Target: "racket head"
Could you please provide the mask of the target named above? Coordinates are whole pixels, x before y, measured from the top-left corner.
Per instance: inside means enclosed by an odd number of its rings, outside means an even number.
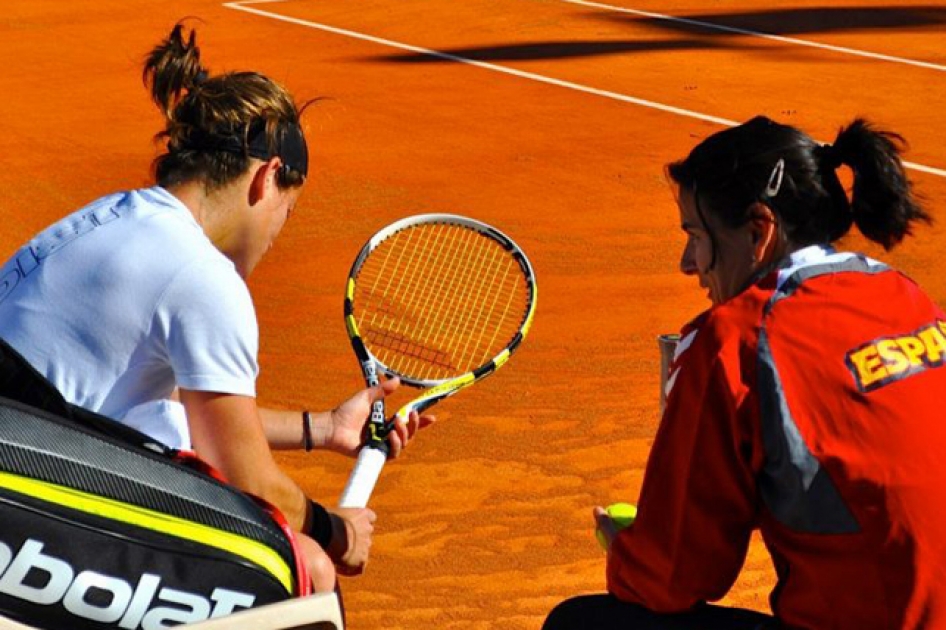
[[[480,221],[454,214],[426,214],[406,217],[380,230],[363,246],[351,268],[346,289],[345,310],[346,326],[359,361],[372,360],[387,376],[398,376],[404,383],[417,387],[437,387],[470,373],[477,379],[504,364],[531,328],[537,300],[537,288],[532,265],[520,247],[504,233]]]

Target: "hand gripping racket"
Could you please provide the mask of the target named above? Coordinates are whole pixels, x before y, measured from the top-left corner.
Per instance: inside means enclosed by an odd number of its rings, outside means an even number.
[[[450,214],[432,214],[407,217],[382,229],[363,246],[350,271],[345,300],[345,318],[350,339],[368,386],[378,386],[380,372],[398,376],[404,384],[427,389],[395,414],[405,419],[413,409],[420,412],[488,375],[505,364],[530,329],[536,304],[537,291],[532,267],[522,250],[505,234],[477,220]],[[386,422],[384,401],[375,402],[371,412],[368,437],[340,500],[340,507],[365,507],[389,453],[386,437],[394,421]]]

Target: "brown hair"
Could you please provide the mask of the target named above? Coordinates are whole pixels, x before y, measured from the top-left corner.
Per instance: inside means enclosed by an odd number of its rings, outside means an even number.
[[[251,156],[266,159],[279,155],[285,163],[278,180],[282,187],[302,186],[307,172],[307,153],[299,119],[301,112],[286,89],[267,77],[255,72],[231,72],[212,77],[202,63],[194,29],[185,37],[183,23],[177,23],[167,38],[157,45],[146,57],[142,79],[166,119],[166,128],[154,136],[157,142],[166,142],[166,152],[154,159],[153,168],[156,181],[162,187],[200,179],[210,188],[220,188],[246,171]]]

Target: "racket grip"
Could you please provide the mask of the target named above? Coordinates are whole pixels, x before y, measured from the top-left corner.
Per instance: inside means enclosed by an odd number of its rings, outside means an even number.
[[[362,508],[366,506],[388,456],[383,450],[366,446],[360,452],[353,470],[339,500],[339,507],[346,508]]]

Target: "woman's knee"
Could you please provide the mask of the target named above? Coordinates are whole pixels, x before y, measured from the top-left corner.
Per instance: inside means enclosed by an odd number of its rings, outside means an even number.
[[[304,535],[297,535],[297,541],[306,563],[314,591],[319,593],[335,591],[337,579],[334,563],[321,547],[321,546],[312,539]]]
[[[542,627],[542,630],[576,630],[586,627],[585,623],[588,603],[588,596],[582,596],[566,600],[558,604],[548,615]]]

